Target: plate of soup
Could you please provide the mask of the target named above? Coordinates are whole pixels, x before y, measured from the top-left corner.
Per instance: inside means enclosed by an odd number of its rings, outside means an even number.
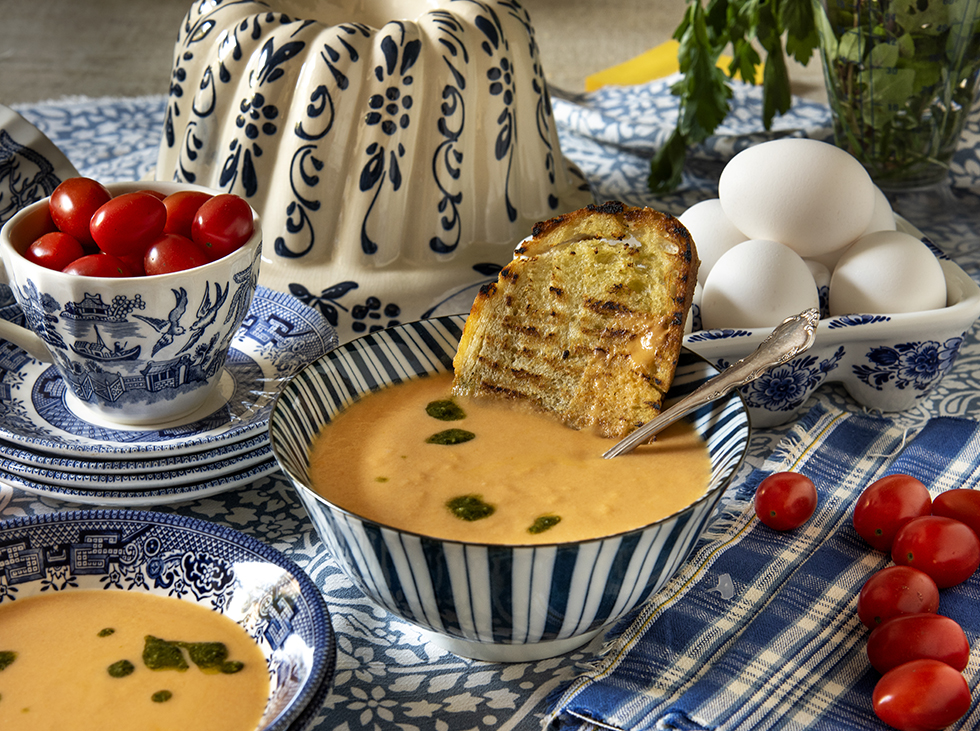
[[[520,407],[464,401],[450,394],[452,362],[466,316],[448,316],[402,325],[361,337],[335,349],[297,373],[278,396],[269,425],[273,453],[293,483],[321,538],[351,580],[368,596],[399,617],[417,625],[437,644],[461,656],[494,661],[526,661],[559,654],[581,646],[647,600],[677,573],[708,524],[719,498],[741,463],[751,434],[746,408],[737,391],[701,408],[652,444],[610,461],[600,457],[614,442],[551,423],[549,417]],[[718,373],[710,363],[685,349],[681,355],[667,401],[678,399]]]
[[[334,635],[322,596],[306,575],[284,555],[241,533],[205,521],[142,511],[73,511],[0,522],[0,728],[11,731],[57,728],[99,731],[106,728],[206,728],[210,731],[299,731],[321,702],[333,676],[335,660]]]

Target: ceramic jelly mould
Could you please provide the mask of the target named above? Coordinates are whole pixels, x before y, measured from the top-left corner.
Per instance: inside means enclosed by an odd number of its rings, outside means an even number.
[[[536,222],[593,202],[582,174],[562,157],[536,39],[528,12],[515,0],[412,0],[405,2],[270,0],[266,3],[210,1],[194,3],[179,29],[156,177],[196,183],[244,196],[263,217],[266,241],[260,284],[289,293],[322,311],[344,341],[365,332],[442,312],[467,313],[479,285],[493,278]]]
[[[980,288],[965,271],[942,253],[916,228],[900,218],[898,228],[919,237],[934,250],[945,274],[947,291],[947,306],[941,309],[901,314],[861,314],[830,317],[819,320],[815,344],[806,352],[782,366],[774,368],[755,381],[740,389],[748,407],[752,425],[757,427],[773,426],[787,422],[799,413],[808,397],[824,382],[839,382],[858,403],[867,408],[884,412],[895,412],[910,409],[927,396],[953,365],[965,336],[980,315]],[[720,329],[692,332],[684,337],[684,345],[722,369],[756,349],[771,329]]]

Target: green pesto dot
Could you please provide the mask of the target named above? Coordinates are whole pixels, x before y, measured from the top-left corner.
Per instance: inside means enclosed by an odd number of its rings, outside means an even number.
[[[446,504],[447,507],[456,517],[466,521],[474,521],[486,518],[492,515],[495,511],[495,507],[483,501],[481,496],[477,495],[464,495],[450,499]]]
[[[180,671],[185,671],[189,667],[178,644],[148,635],[146,635],[142,659],[147,668],[154,670],[174,669]]]
[[[454,445],[463,443],[471,440],[475,438],[475,434],[466,430],[454,428],[442,431],[432,435],[426,439],[426,443],[445,445]]]
[[[431,401],[426,407],[426,412],[429,416],[442,421],[452,421],[465,419],[466,415],[463,409],[450,399]]]
[[[240,672],[244,667],[244,663],[240,661],[228,661],[223,663],[220,668],[220,672],[223,674],[234,674]]]
[[[527,529],[530,534],[539,534],[548,530],[558,524],[561,520],[560,516],[548,514],[550,515],[543,515],[536,518],[532,525]]]
[[[110,636],[116,632],[114,628],[107,627],[99,631],[97,636],[101,638]]]
[[[169,701],[172,697],[172,692],[168,690],[161,690],[156,692],[151,696],[151,700],[155,703],[161,703]]]
[[[4,670],[14,662],[18,654],[14,651],[0,651],[0,671]]]
[[[112,664],[108,668],[108,673],[111,677],[118,678],[126,677],[135,671],[135,666],[128,660],[123,659]]]
[[[385,483],[389,481],[389,477],[379,476],[375,478],[375,482],[380,483]]]

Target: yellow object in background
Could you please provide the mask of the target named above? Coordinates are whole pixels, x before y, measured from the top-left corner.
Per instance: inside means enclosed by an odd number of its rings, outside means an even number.
[[[680,71],[677,58],[679,43],[675,40],[669,40],[625,62],[588,76],[585,80],[585,91],[594,91],[606,85],[636,85],[667,76]],[[720,56],[716,65],[726,71],[732,60],[730,56]],[[756,83],[762,83],[762,65],[756,66]]]

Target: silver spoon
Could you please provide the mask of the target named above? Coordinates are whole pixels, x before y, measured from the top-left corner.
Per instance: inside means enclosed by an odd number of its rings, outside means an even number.
[[[771,368],[787,362],[812,346],[815,339],[819,315],[817,309],[809,308],[798,315],[787,318],[771,332],[753,353],[738,361],[708,381],[653,419],[635,430],[602,455],[607,460],[629,452],[687,414],[705,404],[724,396],[732,390],[753,381]]]

